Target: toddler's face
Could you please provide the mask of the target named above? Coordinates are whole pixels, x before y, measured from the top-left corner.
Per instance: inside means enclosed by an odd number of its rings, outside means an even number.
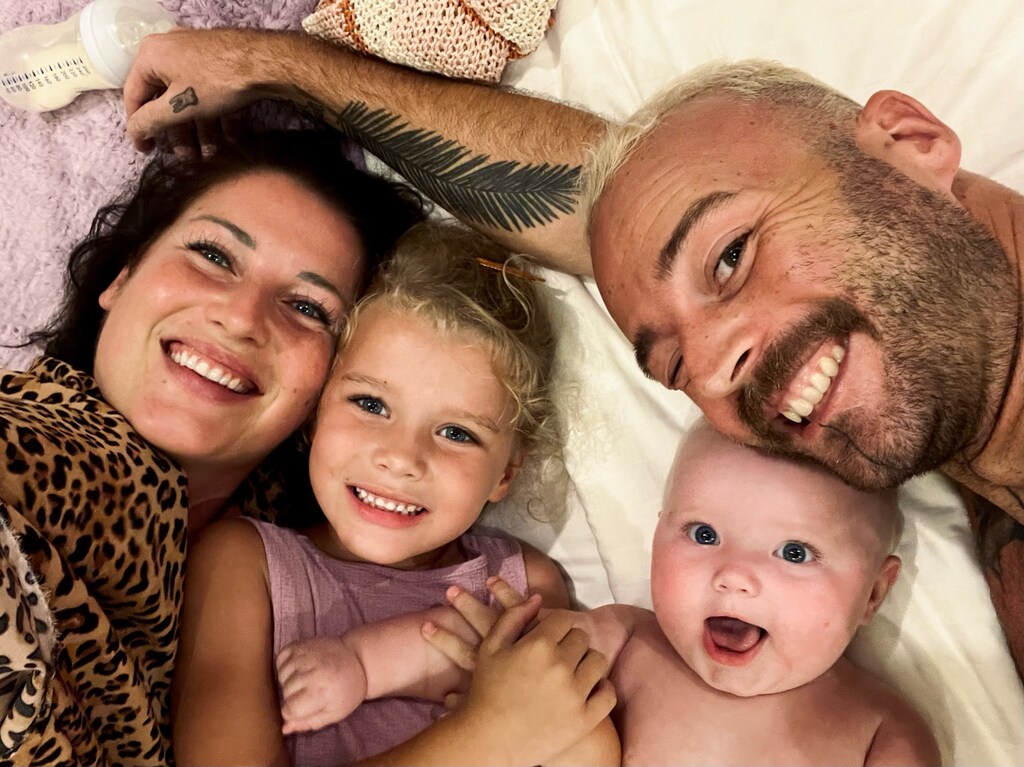
[[[859,625],[868,622],[899,568],[896,557],[886,557],[887,530],[881,510],[865,511],[864,496],[814,469],[766,457],[720,439],[710,441],[705,452],[691,451],[677,465],[654,539],[651,581],[654,608],[663,631],[685,662],[710,686],[744,697],[796,688],[823,674],[839,659]]]
[[[310,476],[315,493],[333,530],[331,554],[344,559],[371,562],[406,569],[434,566],[441,551],[474,523],[486,502],[501,499],[516,472],[513,459],[514,437],[510,422],[513,407],[510,396],[495,373],[488,351],[474,337],[441,333],[423,318],[375,302],[363,311],[352,339],[342,352],[323,395],[310,452]]]

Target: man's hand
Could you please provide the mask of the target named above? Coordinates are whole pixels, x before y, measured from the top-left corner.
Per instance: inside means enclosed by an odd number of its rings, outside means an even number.
[[[343,639],[328,639],[318,638],[292,644],[281,651],[276,658],[277,672],[283,695],[282,711],[283,725],[282,731],[285,735],[319,729],[342,720],[363,703],[367,692],[367,678],[360,659]]]
[[[274,43],[286,43],[290,35],[238,29],[176,29],[166,33],[150,35],[144,38],[124,86],[124,97],[128,132],[136,148],[142,151],[150,151],[161,134],[166,134],[168,142],[178,153],[207,152],[236,131],[231,115],[261,96],[257,64],[266,60]]]

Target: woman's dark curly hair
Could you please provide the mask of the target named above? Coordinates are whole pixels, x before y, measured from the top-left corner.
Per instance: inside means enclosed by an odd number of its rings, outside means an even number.
[[[96,344],[105,314],[99,304],[99,297],[125,267],[131,270],[150,246],[177,219],[191,203],[215,185],[249,173],[268,170],[283,172],[338,208],[358,232],[367,258],[364,289],[393,244],[410,226],[424,218],[424,201],[411,189],[364,172],[344,157],[339,135],[327,130],[280,130],[253,134],[205,159],[182,159],[160,155],[148,163],[135,187],[97,212],[88,235],[70,254],[63,303],[46,327],[30,335],[27,344],[39,344],[47,354],[92,375]]]

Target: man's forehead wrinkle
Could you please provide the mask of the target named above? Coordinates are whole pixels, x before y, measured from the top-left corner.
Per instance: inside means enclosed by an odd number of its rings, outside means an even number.
[[[735,196],[735,192],[717,191],[704,195],[696,200],[687,207],[659,255],[655,276],[658,281],[664,281],[671,273],[678,255],[685,241],[697,224],[719,206]]]

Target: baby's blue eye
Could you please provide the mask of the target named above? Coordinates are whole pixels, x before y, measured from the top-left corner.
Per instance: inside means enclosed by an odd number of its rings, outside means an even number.
[[[466,430],[458,426],[452,425],[441,427],[439,434],[446,439],[458,443],[474,443],[477,441],[472,434]]]
[[[701,523],[691,526],[687,531],[688,537],[696,543],[700,545],[717,545],[719,541],[717,533],[714,528],[706,524]]]
[[[784,560],[788,562],[799,564],[814,561],[815,557],[809,548],[803,544],[789,540],[776,550],[775,554]]]
[[[383,401],[375,397],[369,396],[356,396],[349,399],[362,410],[372,415],[387,416],[387,409]]]

